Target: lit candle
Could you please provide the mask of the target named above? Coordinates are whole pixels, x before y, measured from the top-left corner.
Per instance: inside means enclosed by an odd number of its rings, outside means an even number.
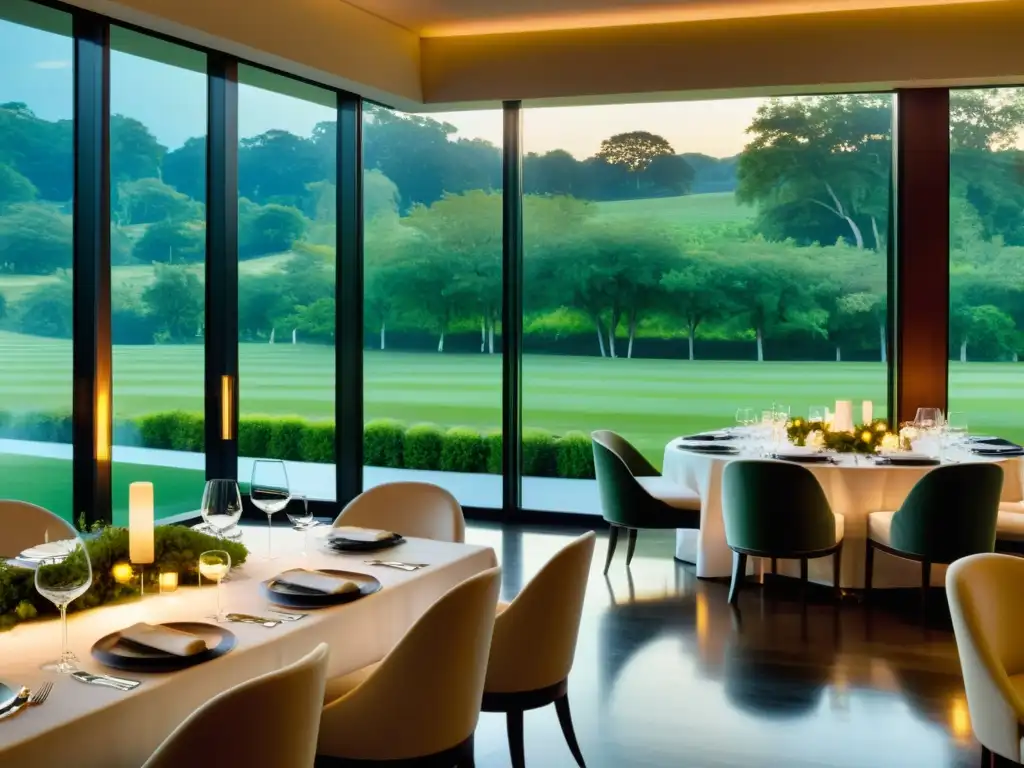
[[[159,588],[161,594],[171,593],[177,590],[178,582],[178,576],[177,572],[164,572],[159,574]]]
[[[873,403],[869,400],[862,401],[862,423],[869,426],[873,420]]]
[[[132,579],[134,575],[133,569],[129,563],[117,563],[112,569],[112,576],[117,583],[124,584],[129,583]]]
[[[140,564],[152,563],[154,559],[154,493],[153,484],[149,482],[135,482],[130,484],[129,491],[129,555],[132,562]]]
[[[833,415],[831,430],[835,432],[852,432],[854,427],[852,417],[852,401],[839,400],[835,404],[835,411]]]

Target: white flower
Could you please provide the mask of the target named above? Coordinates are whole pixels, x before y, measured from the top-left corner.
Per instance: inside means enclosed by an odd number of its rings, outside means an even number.
[[[821,430],[813,430],[806,435],[805,442],[805,446],[817,451],[822,449],[825,445],[825,437]]]
[[[902,444],[901,437],[891,433],[887,433],[881,438],[880,449],[884,452],[891,452],[900,450]]]

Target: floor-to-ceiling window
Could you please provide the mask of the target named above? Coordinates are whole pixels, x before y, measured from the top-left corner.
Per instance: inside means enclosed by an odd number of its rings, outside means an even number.
[[[72,20],[69,14],[20,0],[6,0],[0,8],[0,311],[0,498],[20,499],[41,505],[68,519],[73,519],[71,420],[72,390],[72,328],[73,66]]]
[[[204,483],[204,297],[207,88],[205,54],[115,26],[111,28],[110,85],[111,261],[114,447],[112,473],[113,522],[126,521],[129,483],[138,480],[153,481],[158,518],[198,510]]]
[[[1024,440],[1024,420],[1018,403],[1024,387],[1024,368],[1018,362],[1024,325],[1024,152],[1021,148],[1024,128],[1024,89],[953,90],[950,94],[950,311],[949,416],[960,425],[980,434],[995,434],[1020,441]]]
[[[678,435],[734,424],[737,408],[760,410],[783,404],[796,414],[843,399],[874,402],[874,416],[886,415],[887,229],[890,181],[892,101],[888,95],[841,96],[527,109],[524,113],[524,318],[523,403],[524,507],[595,512],[599,509],[593,485],[561,482],[593,476],[588,433],[598,428],[619,431],[658,466],[667,442]]]
[[[250,479],[253,458],[285,459],[292,492],[314,499],[333,500],[336,496],[334,460],[335,354],[336,148],[337,113],[335,93],[253,67],[239,65],[238,239],[239,397],[239,479],[244,483]]]
[[[447,487],[465,506],[501,506],[501,423],[502,189],[501,168],[502,114],[499,109],[434,115],[409,115],[367,103],[364,115],[365,327],[364,361],[365,487],[396,479],[423,479]]]

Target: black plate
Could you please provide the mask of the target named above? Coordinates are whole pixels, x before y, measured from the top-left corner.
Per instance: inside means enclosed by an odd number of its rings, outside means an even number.
[[[401,535],[397,534],[392,538],[379,541],[359,541],[340,538],[331,538],[329,534],[324,543],[328,548],[340,552],[374,552],[392,548],[405,542],[405,540]]]
[[[836,462],[832,456],[825,454],[773,454],[772,458],[782,461],[801,463],[818,464],[832,464]]]
[[[907,457],[890,456],[876,459],[875,463],[879,465],[904,466],[936,466],[940,464],[940,460],[934,458],[918,457],[911,458]]]
[[[345,578],[359,584],[360,590],[336,595],[326,594],[291,585],[282,584],[272,579],[263,582],[261,586],[265,595],[271,602],[287,607],[311,609],[328,607],[348,603],[374,593],[381,589],[381,583],[371,575],[332,569],[318,569],[324,573]]]
[[[237,639],[232,632],[218,625],[204,622],[168,622],[160,625],[195,634],[205,639],[209,647],[207,651],[187,657],[170,654],[122,639],[118,631],[99,639],[93,646],[91,652],[93,657],[106,666],[121,670],[139,672],[172,672],[199,664],[227,654],[234,646]]]
[[[738,449],[732,445],[709,443],[705,444],[690,444],[684,443],[676,446],[678,449],[693,452],[713,454],[738,454]]]
[[[682,437],[682,441],[728,441],[736,439],[736,435],[728,434],[702,433]]]
[[[1011,457],[1024,455],[1024,448],[1018,447],[977,447],[970,450],[975,455],[991,457]]]

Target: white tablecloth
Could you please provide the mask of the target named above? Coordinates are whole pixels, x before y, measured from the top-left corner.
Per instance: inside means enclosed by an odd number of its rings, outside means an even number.
[[[866,457],[840,456],[838,465],[806,465],[821,483],[833,511],[844,516],[845,528],[841,581],[843,587],[863,589],[867,516],[870,512],[898,509],[916,481],[934,467],[907,467],[875,466]],[[732,554],[726,543],[721,502],[721,481],[723,467],[732,457],[699,453],[681,449],[681,441],[675,439],[665,447],[663,475],[699,493],[702,503],[700,530],[678,530],[676,557],[696,564],[698,578],[730,577],[732,565]],[[874,587],[916,586],[920,585],[920,565],[879,552],[875,556]],[[1003,501],[1021,501],[1021,459],[1008,459],[1001,462],[1004,472]],[[827,557],[809,561],[809,579],[820,583],[832,585],[832,559]],[[799,575],[799,561],[779,561],[779,572],[788,575]],[[937,566],[932,569],[932,584],[944,584],[944,567]],[[967,454],[957,458],[979,461],[977,457]],[[749,566],[755,568],[764,563]]]
[[[362,563],[374,555],[334,555],[312,548],[308,561],[297,554],[302,537],[282,528],[274,547],[291,552],[271,562],[254,560],[239,568],[223,586],[225,612],[262,614],[269,606],[258,590],[260,582],[289,567],[323,567],[370,573],[384,585],[380,592],[346,605],[313,612],[300,621],[283,623],[273,628],[237,623],[224,624],[239,638],[236,647],[224,657],[175,673],[149,676],[111,670],[113,674],[145,681],[129,694],[41,672],[40,665],[59,656],[60,632],[58,621],[28,623],[0,635],[0,680],[11,686],[34,686],[47,679],[56,681],[48,701],[0,723],[0,766],[74,766],[78,768],[138,768],[169,733],[197,707],[224,689],[295,661],[324,640],[331,648],[329,675],[341,675],[382,658],[434,601],[457,583],[497,564],[491,548],[415,539],[386,552],[387,558],[432,565],[412,573]],[[90,658],[91,643],[105,635],[139,621],[203,621],[214,613],[216,596],[213,587],[180,589],[172,595],[159,595],[72,615],[69,621],[69,643],[86,671],[109,671]],[[265,549],[265,530],[255,529],[253,547],[258,554]],[[274,727],[271,723],[252,722],[251,728]]]

